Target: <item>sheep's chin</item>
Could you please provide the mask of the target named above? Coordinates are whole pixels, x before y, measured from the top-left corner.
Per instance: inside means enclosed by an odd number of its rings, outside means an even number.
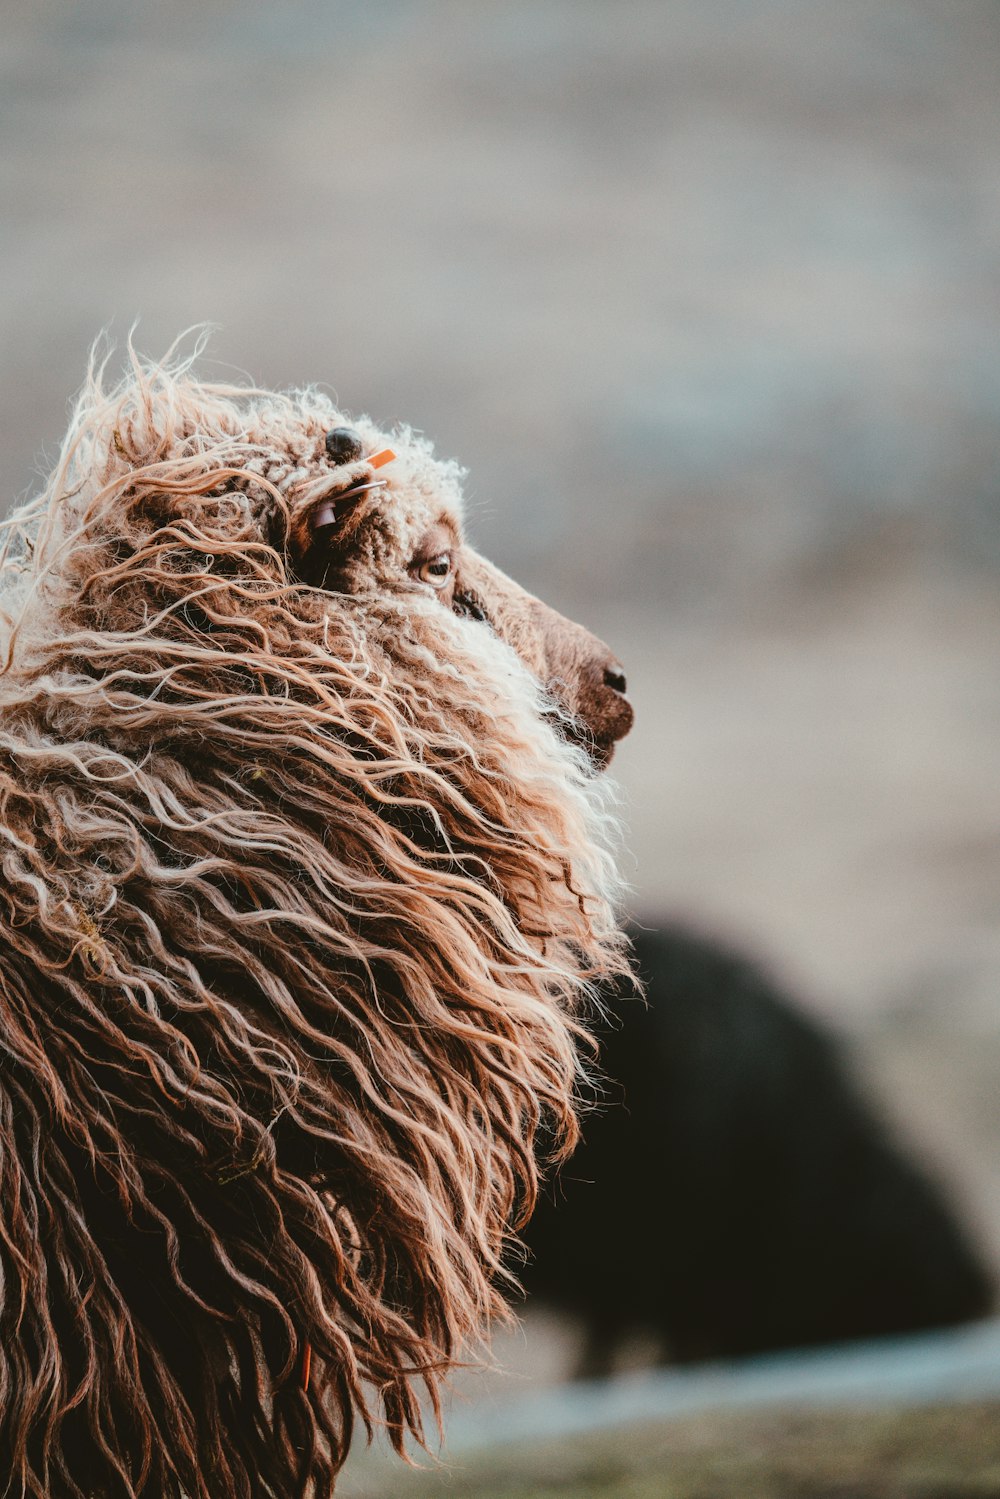
[[[617,742],[617,737],[597,737],[587,723],[579,715],[568,719],[561,714],[553,714],[552,718],[558,734],[567,742],[583,750],[595,774],[599,774],[606,770],[613,758]]]

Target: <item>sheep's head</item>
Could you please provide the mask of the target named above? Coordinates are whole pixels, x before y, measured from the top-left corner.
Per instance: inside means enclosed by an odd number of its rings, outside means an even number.
[[[203,386],[181,371],[141,368],[113,393],[91,380],[47,490],[9,523],[0,683],[0,1035],[0,1199],[6,1204],[0,1266],[0,1469],[26,1494],[215,1499],[327,1491],[348,1449],[354,1417],[380,1405],[395,1441],[421,1424],[412,1383],[435,1386],[464,1343],[501,1312],[504,1241],[533,1205],[539,1157],[573,1143],[578,999],[590,982],[621,968],[602,776],[593,774],[631,721],[619,669],[600,644],[517,589],[463,542],[458,471],[409,434],[352,428],[324,397]],[[390,443],[397,457],[376,469],[369,458]]]
[[[320,481],[298,514],[293,546],[304,576],[322,586],[355,595],[422,593],[456,614],[482,623],[508,643],[559,704],[564,732],[584,745],[598,768],[608,765],[617,741],[629,731],[634,716],[626,695],[625,671],[602,641],[525,591],[473,549],[464,539],[460,499],[451,472],[413,466],[411,454],[398,459],[392,449],[376,449],[355,428],[335,427],[326,433],[325,449],[333,471],[330,486]]]

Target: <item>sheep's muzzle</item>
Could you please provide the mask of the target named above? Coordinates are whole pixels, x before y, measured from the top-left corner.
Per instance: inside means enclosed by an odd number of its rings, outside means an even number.
[[[631,729],[635,714],[628,698],[624,668],[602,640],[531,595],[481,556],[466,549],[462,561],[462,586],[470,589],[493,628],[513,647],[529,668],[536,674],[562,708],[572,716],[568,735],[585,747],[598,770],[610,763],[616,745]]]

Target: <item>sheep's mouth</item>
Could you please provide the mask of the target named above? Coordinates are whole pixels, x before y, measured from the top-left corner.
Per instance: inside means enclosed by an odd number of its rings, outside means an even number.
[[[604,771],[612,760],[619,735],[598,736],[582,717],[577,714],[569,718],[564,714],[552,713],[549,717],[561,738],[579,748],[583,749],[596,773]]]
[[[578,698],[571,705],[566,701],[567,693],[559,690],[562,684],[551,680],[547,687],[554,699],[562,704],[563,712],[553,712],[549,717],[563,739],[585,751],[595,772],[600,773],[610,764],[619,740],[630,732],[634,721],[634,709],[622,690],[604,690],[598,694],[586,692],[582,705]]]

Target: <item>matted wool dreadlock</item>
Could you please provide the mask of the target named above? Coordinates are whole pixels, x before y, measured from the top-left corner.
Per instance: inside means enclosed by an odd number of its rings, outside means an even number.
[[[0,669],[0,1492],[8,1499],[232,1499],[330,1494],[356,1424],[384,1421],[396,1446],[421,1429],[417,1390],[436,1398],[442,1373],[502,1309],[504,1240],[531,1212],[541,1145],[557,1156],[573,1142],[577,1003],[591,982],[623,966],[601,765],[632,720],[620,668],[599,642],[525,594],[462,542],[459,472],[406,429],[388,437],[363,420],[353,426],[315,389],[283,394],[199,383],[188,360],[146,367],[133,354],[128,379],[109,392],[93,367],[46,490],[7,522]]]

